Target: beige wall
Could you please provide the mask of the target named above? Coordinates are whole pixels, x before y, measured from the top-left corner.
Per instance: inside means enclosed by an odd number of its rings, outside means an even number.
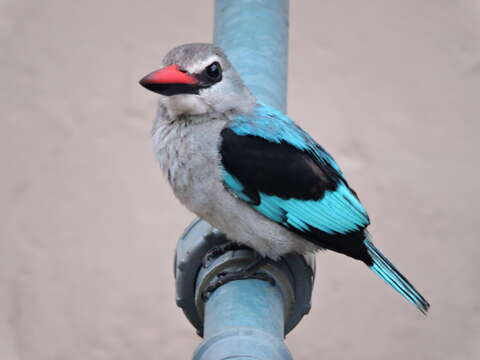
[[[193,217],[176,202],[158,170],[150,148],[149,131],[154,113],[155,95],[139,87],[136,80],[157,67],[164,53],[177,44],[211,40],[212,1],[63,1],[3,0],[0,4],[0,172],[0,360],[75,360],[188,359],[199,340],[174,302],[172,259],[175,240]],[[480,358],[479,204],[478,149],[480,104],[480,4],[475,1],[400,0],[380,1],[292,1],[289,114],[335,155],[370,212],[373,223],[371,229],[377,243],[433,304],[428,318],[423,317],[359,263],[332,253],[319,255],[313,311],[286,340],[296,359],[476,359]]]

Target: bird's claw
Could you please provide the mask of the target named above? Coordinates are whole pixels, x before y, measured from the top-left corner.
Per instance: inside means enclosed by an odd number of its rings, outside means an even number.
[[[236,243],[229,242],[221,245],[215,246],[208,251],[204,257],[202,263],[203,268],[208,268],[215,259],[229,251],[236,250],[244,249],[248,249],[247,247],[236,244]]]
[[[240,271],[232,272],[228,272],[224,271],[219,273],[216,278],[213,282],[209,284],[202,293],[202,299],[205,303],[211,294],[212,293],[221,286],[229,282],[237,280],[256,279],[265,281],[269,282],[273,287],[276,283],[273,277],[268,274],[263,272],[259,272],[251,273],[247,271],[242,270]]]

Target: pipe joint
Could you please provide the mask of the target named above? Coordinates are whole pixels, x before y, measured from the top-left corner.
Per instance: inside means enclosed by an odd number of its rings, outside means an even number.
[[[229,241],[224,235],[204,221],[197,218],[186,230],[177,244],[174,269],[176,285],[176,303],[181,308],[200,336],[204,335],[204,323],[205,301],[201,296],[204,290],[216,277],[220,272],[237,270],[254,261],[256,257],[255,253],[250,249],[232,250],[228,251],[212,261],[208,266],[204,266],[204,258],[211,248],[225,245]],[[315,259],[313,254],[303,256],[295,254],[289,254],[279,261],[262,266],[261,271],[266,273],[275,280],[275,287],[283,300],[283,314],[284,322],[283,326],[284,334],[290,332],[310,309],[311,305],[311,293],[313,288],[315,269]],[[270,283],[261,280],[247,279],[233,282],[244,282],[265,283],[261,285],[272,287]],[[207,301],[208,303],[215,293],[226,287],[231,283],[227,283],[216,290]]]

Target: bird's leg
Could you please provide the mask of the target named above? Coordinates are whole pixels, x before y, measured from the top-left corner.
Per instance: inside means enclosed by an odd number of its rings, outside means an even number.
[[[262,280],[269,282],[272,286],[275,285],[275,281],[270,275],[260,272],[256,272],[260,267],[271,262],[270,258],[262,257],[253,261],[253,262],[243,269],[238,271],[227,271],[221,272],[217,275],[217,279],[213,282],[203,291],[202,295],[202,299],[206,301],[211,293],[221,286],[229,282],[237,280],[251,279],[255,279]]]
[[[204,258],[202,263],[204,268],[208,268],[210,266],[214,259],[215,259],[229,251],[235,250],[248,249],[248,247],[240,245],[236,243],[232,242],[229,242],[224,244],[216,246],[210,249],[206,254]]]

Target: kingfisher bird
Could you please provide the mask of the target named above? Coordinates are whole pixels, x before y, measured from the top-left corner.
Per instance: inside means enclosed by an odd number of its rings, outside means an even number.
[[[252,248],[264,258],[274,261],[291,252],[303,254],[321,249],[336,251],[363,262],[376,274],[425,314],[430,304],[374,245],[367,230],[370,220],[356,193],[349,185],[342,171],[331,155],[308,134],[283,113],[258,101],[245,85],[240,76],[220,48],[208,43],[194,43],[179,46],[169,51],[163,60],[163,68],[149,74],[139,81],[143,87],[160,94],[157,113],[152,130],[153,148],[162,170],[179,201],[195,214],[225,234],[232,242]]]

